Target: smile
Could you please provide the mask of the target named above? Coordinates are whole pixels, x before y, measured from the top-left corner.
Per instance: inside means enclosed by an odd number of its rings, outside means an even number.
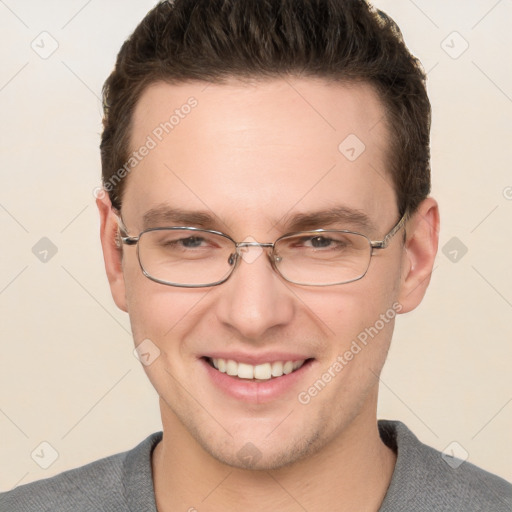
[[[248,379],[267,380],[289,374],[302,367],[306,360],[288,361],[282,361],[268,362],[256,365],[239,362],[231,359],[213,358],[208,358],[208,363],[219,371],[233,377],[237,377],[241,379]]]

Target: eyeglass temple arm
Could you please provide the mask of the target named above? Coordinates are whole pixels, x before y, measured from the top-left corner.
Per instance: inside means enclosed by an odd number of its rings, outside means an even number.
[[[380,241],[371,241],[371,247],[375,249],[383,249],[387,247],[392,237],[402,228],[406,221],[408,216],[408,212],[406,211],[398,222],[386,236]]]
[[[118,240],[127,245],[135,245],[138,243],[139,237],[132,237],[128,235],[128,230],[125,225],[119,212],[113,208],[112,210],[118,221],[119,232],[121,236],[118,237]]]

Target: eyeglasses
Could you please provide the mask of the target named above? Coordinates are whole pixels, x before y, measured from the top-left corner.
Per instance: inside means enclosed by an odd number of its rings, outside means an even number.
[[[294,284],[306,286],[329,286],[349,283],[363,278],[367,272],[375,249],[385,249],[394,235],[403,227],[407,216],[407,211],[388,234],[380,241],[373,241],[363,234],[347,230],[319,229],[285,234],[272,243],[262,243],[249,241],[237,242],[223,232],[192,227],[160,227],[145,229],[137,237],[129,236],[120,215],[118,219],[121,242],[129,246],[137,245],[137,255],[143,274],[151,280],[165,285],[188,288],[209,287],[224,283],[233,273],[242,259],[250,263],[260,255],[249,257],[249,248],[258,248],[260,252],[266,251],[272,267],[283,279]]]

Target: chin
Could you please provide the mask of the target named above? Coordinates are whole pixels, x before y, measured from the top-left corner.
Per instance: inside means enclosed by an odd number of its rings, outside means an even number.
[[[211,438],[207,440],[195,438],[205,451],[209,453],[215,460],[232,468],[262,471],[274,470],[291,466],[301,460],[309,457],[325,444],[320,432],[315,432],[308,436],[298,432],[296,438],[285,431],[286,438],[275,438],[270,441],[263,436],[257,440],[252,436],[242,438],[238,436],[234,439],[230,437],[223,442],[214,445]]]

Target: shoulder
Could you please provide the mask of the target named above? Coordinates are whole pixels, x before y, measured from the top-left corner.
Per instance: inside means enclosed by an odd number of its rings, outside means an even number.
[[[95,509],[94,504],[103,499],[107,489],[111,497],[105,496],[111,501],[117,499],[121,470],[124,454],[116,454],[75,469],[69,470],[52,477],[19,486],[5,493],[0,494],[0,510],[12,512],[47,511],[91,511]],[[89,492],[91,488],[95,489],[92,496]]]
[[[420,442],[414,434],[401,422],[387,421],[379,421],[379,428],[384,442],[397,451],[397,461],[390,485],[380,512],[419,511],[427,510],[446,511],[481,512],[492,510],[496,512],[510,512],[512,508],[512,486],[509,482],[466,461],[462,461],[441,452]]]
[[[130,466],[145,464],[145,469],[139,473],[146,476],[150,469],[150,453],[152,448],[161,439],[161,433],[154,433],[131,450],[106,457],[77,468],[63,472],[55,476],[19,486],[7,492],[0,493],[0,511],[5,512],[95,512],[99,510],[118,511],[128,510],[126,504],[129,493],[126,492],[127,478],[139,478],[135,485],[141,485],[140,478],[134,471],[130,471]]]

